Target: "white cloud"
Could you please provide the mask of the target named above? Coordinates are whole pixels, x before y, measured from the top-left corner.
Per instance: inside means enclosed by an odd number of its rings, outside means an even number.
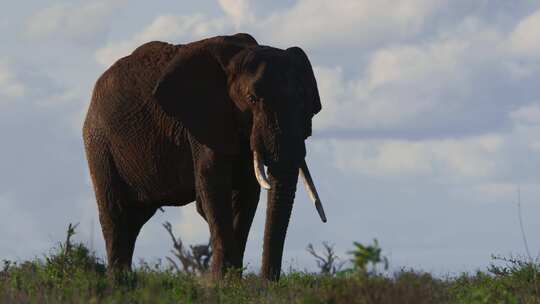
[[[533,56],[540,56],[540,9],[532,14],[520,21],[519,23],[511,34],[510,39],[511,46],[513,50],[521,54]]]
[[[436,10],[442,6],[443,0],[402,0],[398,1],[386,0],[381,1],[353,0],[336,1],[314,0],[300,0],[289,10],[279,12],[273,15],[260,26],[268,30],[273,41],[289,45],[298,44],[305,46],[323,45],[327,46],[337,43],[337,45],[366,45],[379,42],[390,41],[415,34],[422,30],[425,20]]]
[[[223,31],[229,24],[223,19],[207,19],[200,15],[187,16],[165,15],[155,17],[154,21],[140,32],[136,34],[130,39],[118,42],[112,42],[101,48],[96,51],[95,55],[97,62],[103,66],[108,66],[120,58],[127,55],[137,47],[144,43],[154,40],[160,40],[172,43],[179,43],[190,42],[190,40],[207,36],[217,32]]]
[[[105,32],[107,25],[105,19],[113,14],[118,7],[126,1],[124,0],[98,0],[85,3],[58,2],[35,13],[27,21],[25,32],[28,37],[33,38],[45,39],[59,34],[71,38],[86,40],[96,38],[96,35]]]
[[[380,178],[398,179],[419,178],[445,183],[459,181],[468,181],[492,177],[497,171],[497,161],[500,157],[500,152],[504,144],[504,137],[497,135],[485,135],[476,137],[461,139],[422,140],[417,141],[401,140],[330,140],[315,144],[316,151],[323,148],[317,144],[330,145],[336,167],[344,172],[353,173]]]
[[[253,16],[250,10],[250,0],[218,0],[219,4],[224,11],[233,21],[237,28],[241,25],[246,23],[252,21]]]
[[[519,21],[515,27],[510,33],[506,43],[507,50],[509,54],[508,60],[504,63],[507,67],[509,72],[517,79],[525,79],[531,77],[535,77],[536,73],[540,70],[540,9]]]
[[[48,111],[56,109],[64,109],[64,111],[70,108],[70,114],[63,117],[64,122],[63,127],[70,131],[75,136],[80,136],[81,131],[89,104],[89,100],[91,99],[92,88],[88,86],[75,85],[77,86],[69,86],[56,92],[52,92],[48,95],[43,95],[41,98],[35,99],[34,104],[36,108],[44,111]]]
[[[342,67],[315,67],[324,110],[315,120],[315,127],[319,129],[361,129],[365,130],[392,129],[422,125],[435,126],[450,125],[464,113],[470,112],[482,99],[476,95],[480,93],[474,84],[498,66],[504,52],[501,46],[504,36],[474,19],[466,19],[451,32],[442,32],[429,41],[412,44],[397,45],[378,49],[371,54],[365,68],[359,72],[356,78],[345,78]]]
[[[188,243],[199,243],[204,242],[208,239],[209,233],[209,229],[207,224],[203,218],[199,215],[197,211],[194,203],[186,206],[180,207],[181,218],[173,222],[173,231]]]
[[[510,115],[511,119],[518,123],[533,124],[540,124],[540,103],[532,103],[521,107],[511,112]]]
[[[41,107],[55,107],[64,106],[68,104],[82,104],[83,102],[87,102],[90,98],[90,94],[87,89],[79,86],[77,87],[71,87],[48,96],[46,96],[42,99],[36,100],[35,105]]]
[[[374,53],[368,67],[368,71],[367,84],[370,89],[376,89],[382,86],[406,80],[419,81],[425,81],[434,75],[439,75],[453,71],[468,45],[467,41],[459,40],[443,40],[424,45],[403,46],[381,49]]]
[[[515,197],[517,190],[520,185],[512,183],[489,182],[485,183],[481,183],[477,184],[473,187],[473,191],[477,192],[478,196],[487,201],[500,199],[505,198],[508,202],[512,202]],[[532,187],[537,186],[535,185],[531,185]]]
[[[443,187],[460,199],[480,203],[505,202],[513,203],[518,185],[534,197],[539,193],[537,168],[540,163],[540,106],[536,103],[530,103],[518,108],[508,114],[512,126],[508,129],[488,134],[462,137],[455,136],[432,139],[389,139],[379,138],[363,140],[359,139],[330,139],[314,140],[311,153],[323,159],[332,159],[332,167],[354,180],[373,180],[377,183],[388,183],[394,185],[406,185],[412,189],[426,187]]]
[[[0,96],[11,98],[15,98],[22,97],[26,94],[26,89],[23,83],[18,80],[16,76],[12,71],[9,65],[4,61],[0,61]]]
[[[509,113],[509,116],[514,125],[513,130],[512,138],[515,144],[523,143],[525,144],[518,148],[523,155],[523,159],[526,160],[532,161],[533,157],[540,151],[540,104],[536,103],[530,103],[520,107],[517,109]]]

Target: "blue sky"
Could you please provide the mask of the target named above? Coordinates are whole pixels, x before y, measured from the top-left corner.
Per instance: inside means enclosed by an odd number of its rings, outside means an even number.
[[[517,214],[517,187],[521,188],[524,224],[533,256],[540,251],[540,220],[540,89],[540,3],[536,0],[413,0],[383,1],[350,0],[332,1],[318,0],[258,1],[240,0],[198,1],[187,4],[180,1],[75,0],[10,2],[0,13],[0,258],[22,259],[41,255],[63,237],[68,222],[79,222],[79,237],[103,255],[104,248],[81,141],[81,126],[95,79],[112,63],[146,41],[155,40],[184,43],[205,37],[249,31],[260,43],[284,48],[296,45],[305,49],[314,67],[324,108],[314,121],[314,136],[308,141],[308,161],[326,207],[329,223],[323,224],[300,186],[285,248],[285,265],[313,269],[315,264],[305,251],[306,244],[330,241],[344,258],[353,241],[367,242],[377,238],[394,267],[408,266],[441,273],[478,269],[489,264],[491,254],[524,254]],[[160,223],[172,221],[175,232],[189,243],[205,242],[208,236],[207,228],[192,206],[167,209],[150,220],[140,235],[134,255],[151,260],[167,256],[171,245]],[[248,244],[247,259],[254,270],[260,262],[265,204],[262,200]]]

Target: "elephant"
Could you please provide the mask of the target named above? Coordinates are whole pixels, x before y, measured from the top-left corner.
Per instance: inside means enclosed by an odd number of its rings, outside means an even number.
[[[285,239],[299,176],[304,179],[307,190],[325,223],[326,217],[305,160],[306,154],[305,140],[312,134],[312,119],[321,109],[321,102],[313,69],[305,52],[299,46],[283,49],[261,45],[249,34],[240,33],[230,36],[217,36],[181,45],[155,41],[143,44],[108,68],[96,81],[83,126],[83,140],[105,242],[109,271],[130,270],[136,239],[143,225],[163,206],[183,206],[195,201],[197,210],[208,224],[213,251],[210,269],[214,278],[221,278],[228,269],[242,269],[245,246],[259,200],[261,187],[268,190],[268,194],[261,275],[268,280],[279,280]]]

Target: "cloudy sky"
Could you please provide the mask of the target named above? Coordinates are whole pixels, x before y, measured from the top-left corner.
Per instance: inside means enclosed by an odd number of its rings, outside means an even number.
[[[81,126],[95,79],[112,63],[146,41],[158,40],[181,44],[209,36],[249,31],[260,43],[284,48],[296,45],[304,48],[314,66],[324,109],[314,120],[314,136],[308,141],[308,158],[329,218],[328,224],[322,224],[303,189],[299,188],[285,250],[285,266],[314,269],[314,262],[305,252],[306,244],[330,241],[344,258],[353,241],[368,242],[377,237],[393,267],[412,267],[446,274],[486,267],[492,254],[521,254],[525,252],[518,223],[517,188],[521,189],[523,220],[532,256],[540,250],[540,4],[538,0],[339,0],[288,0],[276,1],[248,0],[152,1],[132,0],[56,1],[25,0],[4,5],[0,15],[0,258],[21,259],[40,256],[63,237],[68,222],[80,222],[78,237],[104,256],[104,247],[82,145]],[[170,242],[160,223],[171,221],[177,234],[190,244],[207,241],[207,228],[192,206],[168,209],[158,214],[143,228],[134,255],[151,260],[169,255]],[[265,202],[261,202],[248,244],[247,259],[253,270],[260,264]]]

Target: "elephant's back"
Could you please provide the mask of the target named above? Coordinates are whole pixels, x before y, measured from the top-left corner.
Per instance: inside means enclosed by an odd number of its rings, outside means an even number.
[[[153,41],[140,46],[129,55],[120,59],[105,71],[98,79],[95,85],[89,112],[93,112],[97,115],[103,126],[111,126],[117,123],[126,117],[134,118],[133,116],[142,111],[152,100],[152,94],[154,87],[162,72],[177,52],[178,47],[164,42]]]

